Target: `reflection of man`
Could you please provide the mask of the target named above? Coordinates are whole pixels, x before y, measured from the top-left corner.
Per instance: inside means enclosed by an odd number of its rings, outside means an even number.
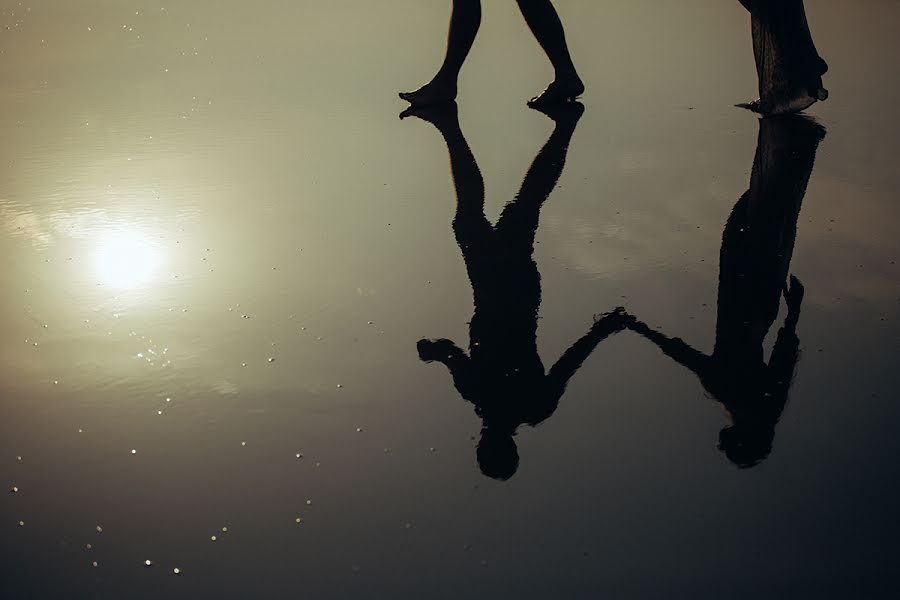
[[[724,405],[733,423],[720,433],[720,449],[738,466],[751,468],[771,452],[775,426],[785,406],[799,352],[796,328],[803,296],[803,286],[792,275],[788,284],[788,271],[795,241],[798,215],[812,169],[817,147],[825,132],[819,124],[800,116],[761,119],[757,150],[749,189],[736,204],[725,227],[721,249],[718,308],[715,345],[712,355],[707,356],[677,338],[670,338],[638,321],[631,321],[629,327],[653,342],[668,356],[696,374],[707,391]],[[782,294],[787,304],[787,314],[768,362],[764,360],[763,342],[777,315]]]
[[[759,100],[743,106],[764,114],[777,114],[802,111],[818,100],[825,100],[828,94],[822,85],[822,77],[829,67],[819,55],[813,42],[804,10],[803,0],[740,0],[741,4],[751,13],[753,45],[759,84]]]
[[[584,107],[577,103],[570,103],[545,112],[555,123],[555,129],[533,162],[515,200],[505,207],[496,225],[492,227],[484,215],[484,187],[479,169],[460,129],[454,104],[442,109],[420,110],[410,113],[434,124],[443,136],[448,147],[457,200],[453,229],[464,259],[473,290],[475,311],[470,323],[470,341],[468,354],[448,339],[418,341],[418,350],[421,360],[442,362],[449,369],[455,385],[463,398],[472,403],[484,423],[476,455],[482,472],[497,479],[507,479],[516,472],[519,457],[513,437],[520,424],[536,425],[553,414],[569,380],[598,343],[624,327],[620,311],[608,314],[596,321],[587,333],[570,347],[547,373],[538,354],[536,341],[537,315],[541,299],[540,276],[532,255],[540,208],[555,186],[563,168],[570,140]]]

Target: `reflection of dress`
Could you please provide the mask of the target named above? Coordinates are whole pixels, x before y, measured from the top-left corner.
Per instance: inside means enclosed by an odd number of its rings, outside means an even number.
[[[749,190],[737,201],[726,224],[722,239],[715,343],[712,355],[705,355],[677,338],[671,338],[638,321],[630,327],[656,344],[664,353],[696,374],[706,391],[724,405],[731,418],[731,425],[720,432],[720,447],[732,462],[742,467],[753,467],[771,452],[776,426],[784,409],[799,353],[799,342],[796,332],[803,292],[803,286],[793,276],[789,287],[787,281],[801,205],[813,167],[817,147],[824,135],[824,128],[812,121],[795,115],[762,119]],[[787,313],[767,363],[764,354],[764,342],[777,317],[782,296],[786,299]]]
[[[819,55],[813,42],[806,17],[802,0],[738,0],[751,13],[753,44],[759,82],[759,96],[765,103],[776,103],[805,94],[813,98],[824,99],[821,76],[827,71],[827,64]]]

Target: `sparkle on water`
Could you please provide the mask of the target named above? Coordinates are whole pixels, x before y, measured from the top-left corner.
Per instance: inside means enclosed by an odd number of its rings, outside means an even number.
[[[116,288],[125,289],[133,288],[148,282],[156,273],[162,262],[162,255],[158,247],[151,243],[145,235],[138,232],[126,230],[104,236],[100,239],[95,252],[94,261],[95,270],[102,283]]]

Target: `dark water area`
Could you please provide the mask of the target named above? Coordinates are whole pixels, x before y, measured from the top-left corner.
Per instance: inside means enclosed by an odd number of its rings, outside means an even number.
[[[458,108],[401,120],[397,92],[425,82],[441,59],[450,2],[191,1],[168,5],[140,0],[0,1],[0,257],[0,598],[896,598],[900,592],[900,436],[900,267],[897,2],[806,0],[810,26],[830,69],[824,80],[832,96],[800,116],[764,120],[732,105],[755,97],[756,83],[748,15],[738,2],[592,2],[556,0],[585,87],[582,103],[544,114],[524,105],[553,75],[512,2],[485,2],[482,31],[461,76]]]

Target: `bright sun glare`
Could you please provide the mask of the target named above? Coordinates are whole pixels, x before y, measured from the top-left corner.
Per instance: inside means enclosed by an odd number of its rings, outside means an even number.
[[[95,268],[103,283],[118,288],[133,288],[149,281],[158,268],[161,262],[161,256],[158,248],[149,242],[146,237],[138,233],[126,231],[112,234],[102,238],[95,254]]]

